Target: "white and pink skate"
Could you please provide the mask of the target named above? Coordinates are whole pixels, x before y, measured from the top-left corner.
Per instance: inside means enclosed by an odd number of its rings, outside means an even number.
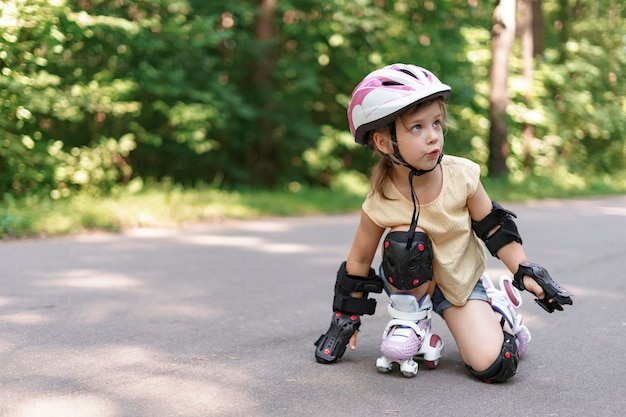
[[[524,324],[523,318],[521,314],[517,313],[516,309],[522,305],[522,298],[519,290],[512,285],[512,279],[506,276],[501,276],[499,282],[499,288],[493,283],[486,272],[481,276],[481,280],[487,292],[492,309],[500,314],[506,321],[511,329],[516,341],[518,348],[518,355],[520,358],[526,353],[528,345],[531,340],[531,335],[528,329]]]
[[[376,364],[378,370],[383,373],[391,371],[393,363],[397,363],[403,376],[412,377],[418,373],[418,365],[415,359],[420,358],[425,361],[429,369],[435,369],[443,352],[444,343],[438,335],[431,333],[431,316],[433,307],[429,296],[425,295],[420,302],[411,294],[391,294],[388,309],[392,319],[387,325],[383,334],[383,341],[381,345],[382,356],[377,359]]]

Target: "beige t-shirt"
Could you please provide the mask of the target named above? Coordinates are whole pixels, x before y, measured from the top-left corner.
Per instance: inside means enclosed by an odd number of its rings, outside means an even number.
[[[433,247],[433,266],[434,278],[446,299],[455,305],[461,306],[465,304],[470,294],[486,267],[485,251],[480,240],[472,230],[471,219],[466,201],[476,192],[480,179],[480,167],[474,162],[463,158],[445,155],[442,160],[443,184],[441,192],[437,198],[430,203],[422,204],[418,224],[430,237]],[[413,211],[413,204],[403,196],[389,179],[383,187],[384,194],[391,200],[384,199],[380,194],[369,194],[362,206],[364,212],[380,227],[387,228],[410,223]]]

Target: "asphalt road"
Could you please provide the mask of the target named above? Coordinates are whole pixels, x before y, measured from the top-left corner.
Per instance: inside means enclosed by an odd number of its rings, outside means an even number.
[[[389,318],[384,307],[386,296],[380,295],[377,315],[364,317],[357,351],[349,351],[339,363],[324,366],[315,362],[313,343],[329,324],[335,271],[348,252],[358,220],[357,214],[196,225],[179,230],[134,230],[119,235],[99,233],[74,237],[0,242],[0,417],[296,416],[623,416],[626,409],[626,309],[624,272],[626,264],[626,196],[591,200],[554,201],[505,205],[515,212],[529,258],[546,266],[554,278],[575,294],[573,307],[547,315],[526,292],[521,310],[534,337],[515,378],[504,384],[484,384],[469,377],[444,322],[436,316],[433,327],[447,345],[438,369],[430,371],[424,365],[414,379],[403,378],[398,372],[379,374],[375,367],[382,332]],[[488,272],[495,278],[506,271],[496,259],[490,259]]]

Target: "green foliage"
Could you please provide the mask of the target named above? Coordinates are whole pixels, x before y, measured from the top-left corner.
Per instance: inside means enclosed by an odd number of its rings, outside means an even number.
[[[0,0],[0,195],[6,204],[13,197],[46,196],[59,202],[74,195],[116,196],[127,184],[138,191],[146,183],[163,181],[188,186],[204,183],[223,188],[251,187],[304,189],[321,185],[334,190],[363,189],[373,160],[370,152],[355,145],[348,133],[346,108],[353,87],[368,72],[390,62],[411,62],[431,69],[453,88],[445,152],[469,157],[483,163],[487,160],[491,4],[461,0],[433,1],[401,0],[281,0],[266,26],[271,36],[263,37],[260,1],[142,0]],[[531,97],[521,79],[521,62],[513,56],[511,68],[510,142],[512,154],[508,161],[515,182],[535,176],[602,174],[626,173],[626,101],[624,37],[624,5],[613,0],[576,3],[576,13],[559,8],[568,2],[543,0],[546,53],[537,59]],[[534,129],[530,140],[524,138],[523,129],[529,125]],[[1,223],[11,227],[17,221],[8,214]]]
[[[522,83],[516,83],[521,87],[513,90],[513,104],[510,109],[512,124],[510,143],[513,154],[508,163],[517,179],[527,175],[536,175],[563,179],[573,174],[579,177],[613,175],[623,175],[626,171],[626,119],[623,114],[626,107],[626,85],[618,81],[626,76],[626,46],[624,35],[626,31],[625,9],[623,4],[611,1],[584,3],[578,11],[577,16],[569,22],[571,34],[577,34],[562,45],[553,42],[538,62],[532,89],[535,98],[525,105],[522,97],[528,92],[522,90]],[[525,158],[521,129],[524,123],[531,124],[535,130],[530,147],[533,164],[529,166]],[[515,76],[511,85],[516,86]]]

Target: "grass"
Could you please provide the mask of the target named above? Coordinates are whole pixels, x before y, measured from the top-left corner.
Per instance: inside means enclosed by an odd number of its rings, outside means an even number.
[[[139,192],[123,189],[111,196],[103,197],[94,197],[84,194],[65,199],[34,197],[15,199],[6,195],[0,206],[0,237],[49,236],[80,233],[89,230],[103,230],[116,232],[135,227],[177,227],[191,222],[227,219],[248,219],[266,216],[295,216],[317,214],[336,214],[359,210],[364,197],[363,187],[355,187],[359,190],[308,188],[298,186],[276,191],[250,190],[227,191],[206,187],[188,189],[171,185],[150,185]],[[506,179],[485,179],[484,185],[493,200],[503,202],[521,202],[533,199],[587,197],[621,194],[626,194],[626,179],[595,178],[582,181],[578,178],[561,178],[557,181],[544,178],[531,178],[516,182]]]
[[[208,188],[189,189],[173,186],[153,186],[139,193],[122,191],[113,196],[96,198],[86,195],[78,195],[71,198],[54,200],[49,198],[35,197],[20,199],[6,198],[0,206],[0,237],[47,236],[78,233],[88,230],[103,230],[117,232],[132,227],[178,227],[187,223],[201,221],[217,221],[223,219],[248,219],[266,216],[290,216],[326,213],[333,214],[358,210],[362,201],[362,196],[348,193],[336,193],[329,190],[301,188],[297,191],[264,191],[254,190],[226,191]]]
[[[515,181],[508,178],[493,179],[489,178],[483,180],[483,184],[493,200],[504,202],[523,202],[532,200],[557,199],[586,198],[626,194],[626,177],[622,176],[613,177],[599,177],[583,178],[576,176],[562,175],[554,178],[538,177],[525,178]]]

